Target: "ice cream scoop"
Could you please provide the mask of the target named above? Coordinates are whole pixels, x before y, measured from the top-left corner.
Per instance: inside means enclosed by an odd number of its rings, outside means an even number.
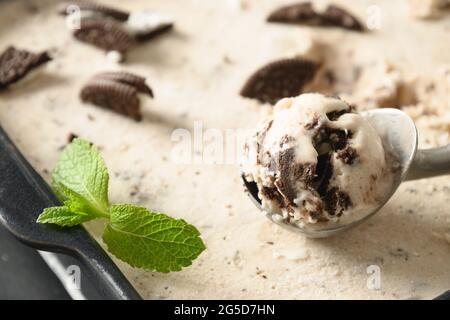
[[[392,196],[402,181],[429,177],[450,173],[450,146],[427,150],[417,150],[417,131],[413,122],[406,114],[397,109],[377,109],[358,114],[354,113],[350,106],[340,99],[308,94],[299,97],[281,100],[277,105],[272,116],[264,122],[247,142],[242,163],[242,175],[245,187],[254,203],[274,222],[293,231],[302,233],[310,237],[327,237],[353,227],[375,214]],[[348,152],[349,147],[354,151]]]

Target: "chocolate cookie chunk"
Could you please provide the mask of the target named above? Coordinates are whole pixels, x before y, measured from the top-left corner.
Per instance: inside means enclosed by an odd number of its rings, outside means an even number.
[[[77,25],[74,29],[74,36],[81,41],[91,44],[108,51],[112,50],[124,53],[133,43],[146,41],[154,38],[172,29],[174,25],[172,21],[165,18],[156,13],[141,11],[131,13],[119,10],[100,4],[90,1],[65,1],[61,7],[60,12],[67,15],[72,14],[76,14],[79,10],[79,17],[73,16],[80,20],[80,26]]]
[[[327,153],[318,156],[318,161],[316,167],[314,181],[314,188],[322,198],[326,193],[329,186],[330,180],[333,174],[333,166],[331,162],[331,153]]]
[[[314,62],[297,58],[286,59],[273,62],[263,67],[254,73],[246,82],[240,93],[244,97],[256,99],[264,103],[269,103],[273,104],[283,98],[296,96],[302,93],[303,87],[313,79],[317,70],[317,66]]]
[[[307,187],[311,186],[315,175],[315,165],[311,164],[297,163],[295,160],[295,149],[287,149],[279,155],[277,170],[280,174],[275,181],[275,185],[284,198],[289,205],[297,206],[294,201],[297,194],[295,187],[298,182],[302,182]]]
[[[339,217],[342,216],[343,212],[352,206],[352,202],[349,196],[346,192],[340,191],[338,188],[334,187],[327,191],[326,195],[322,198],[324,205],[325,209],[330,215]]]
[[[82,89],[80,95],[83,102],[87,102],[108,109],[135,119],[136,121],[140,121],[142,117],[140,110],[140,102],[138,93],[143,93],[153,97],[152,90],[145,83],[145,78],[126,72],[106,72],[95,75]]]
[[[83,11],[90,11],[104,16],[109,17],[122,22],[127,20],[129,16],[129,13],[124,11],[100,4],[92,1],[87,1],[79,0],[77,1],[65,1],[60,5],[59,12],[62,14],[66,15],[71,13],[69,9],[73,6],[74,8],[78,8]]]
[[[140,106],[137,94],[137,90],[133,87],[117,82],[106,80],[96,80],[98,81],[88,83],[82,90],[80,95],[83,102],[89,102],[98,106],[106,108],[130,117],[138,121],[142,118],[139,110]]]
[[[88,43],[108,51],[117,51],[123,53],[127,51],[133,43],[134,41],[133,37],[126,32],[122,27],[121,24],[109,19],[104,19],[99,18],[95,19],[86,19],[81,21],[80,29],[74,30],[74,36],[81,41]]]
[[[324,21],[324,25],[334,26],[335,27],[339,27],[350,30],[357,31],[364,31],[364,27],[362,23],[354,16],[344,9],[334,5],[329,5],[326,10],[322,15],[322,20]]]
[[[272,22],[312,26],[331,27],[338,27],[349,30],[361,32],[365,30],[363,24],[353,15],[346,10],[335,5],[329,5],[324,12],[317,12],[313,6],[312,2],[307,1],[283,7],[280,8],[271,13],[267,19],[268,22]]]
[[[328,119],[331,121],[335,121],[337,120],[343,115],[350,112],[349,110],[345,109],[342,110],[330,112],[326,114]]]
[[[269,199],[277,202],[278,204],[279,202],[280,207],[285,207],[285,201],[283,197],[279,192],[277,188],[262,187],[260,192]]]
[[[323,126],[317,129],[313,139],[314,147],[319,155],[315,173],[314,188],[318,193],[324,205],[324,209],[332,216],[338,216],[342,215],[343,211],[349,208],[352,204],[350,197],[345,193],[334,187],[330,187],[330,179],[332,178],[334,168],[332,162],[332,157],[335,152],[336,157],[348,165],[352,165],[358,157],[356,150],[349,145],[349,140],[352,136],[352,132]],[[332,122],[336,120],[345,113],[352,112],[351,106],[349,109],[339,110],[328,113],[327,116]]]
[[[337,153],[337,158],[342,160],[345,164],[351,165],[355,163],[355,162],[359,157],[359,156],[356,150],[352,147],[348,145],[345,148]]]
[[[51,59],[47,52],[33,53],[26,50],[20,50],[10,45],[0,56],[0,90],[4,89],[14,83],[25,77],[29,72],[51,60]]]
[[[146,79],[143,77],[127,72],[120,71],[122,72],[103,72],[98,74],[94,76],[94,79],[98,79],[109,80],[116,82],[118,82],[129,85],[135,88],[138,92],[149,95],[150,97],[154,97],[153,92],[150,87],[145,83]]]
[[[313,4],[310,2],[305,2],[282,7],[278,9],[271,13],[267,19],[268,22],[291,23],[299,24],[316,25],[320,24],[320,15],[317,14],[313,7]]]

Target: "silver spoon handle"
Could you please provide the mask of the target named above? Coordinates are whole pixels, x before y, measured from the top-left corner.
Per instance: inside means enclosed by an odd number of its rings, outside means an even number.
[[[450,143],[449,145],[442,147],[423,150],[418,150],[406,178],[406,181],[414,180],[433,177],[437,176],[450,174]]]

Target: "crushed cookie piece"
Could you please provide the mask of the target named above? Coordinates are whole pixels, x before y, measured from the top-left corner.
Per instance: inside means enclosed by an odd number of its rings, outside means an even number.
[[[132,45],[134,41],[133,37],[124,30],[120,24],[112,20],[95,18],[97,19],[83,19],[80,24],[80,28],[73,31],[74,36],[79,40],[90,44],[102,49],[109,51],[115,51],[121,53],[125,53]]]
[[[143,93],[153,98],[153,93],[150,87],[146,85],[145,78],[126,72],[105,72],[94,75],[82,89],[80,95],[83,102],[88,102],[104,108],[109,109],[130,117],[139,122],[142,118],[140,107],[140,101],[138,93]]]
[[[18,49],[13,46],[9,46],[0,56],[0,90],[4,89],[22,79],[32,71],[52,60],[47,51],[35,53],[25,50]]]
[[[307,1],[282,7],[272,12],[267,19],[268,22],[272,22],[302,25],[320,27],[337,27],[348,30],[361,32],[365,30],[363,23],[351,13],[345,9],[336,5],[331,4],[322,12],[316,11],[312,2]]]
[[[256,71],[247,81],[240,92],[241,96],[258,100],[263,103],[267,103],[274,104],[279,100],[286,97],[291,97],[299,95],[302,91],[303,87],[312,80],[315,75],[317,70],[317,66],[315,62],[298,58],[280,60],[270,63]]]
[[[350,165],[354,164],[354,163],[358,158],[359,156],[356,150],[350,146],[347,145],[345,148],[337,153],[337,158],[342,160],[345,164]]]

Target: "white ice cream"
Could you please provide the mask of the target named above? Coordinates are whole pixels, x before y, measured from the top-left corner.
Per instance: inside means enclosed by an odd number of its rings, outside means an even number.
[[[157,30],[163,26],[172,24],[175,22],[171,18],[161,15],[158,13],[146,11],[138,11],[130,14],[129,18],[125,23],[125,29],[132,35],[149,33]]]
[[[351,107],[342,100],[317,94],[304,94],[298,97],[283,99],[275,107],[273,113],[257,130],[246,144],[242,168],[247,180],[257,182],[264,209],[269,212],[281,214],[286,223],[298,224],[337,221],[343,216],[350,216],[372,210],[382,202],[391,182],[384,148],[381,139],[375,130],[363,116],[352,112]]]

